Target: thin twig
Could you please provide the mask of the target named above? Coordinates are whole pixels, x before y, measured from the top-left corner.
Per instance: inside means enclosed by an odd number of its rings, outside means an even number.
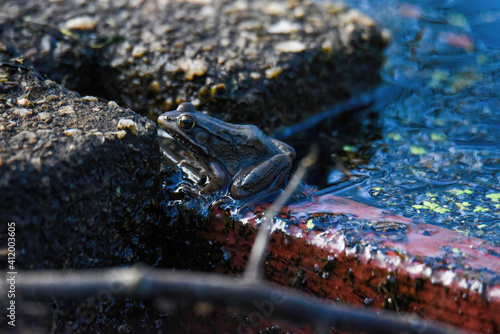
[[[264,274],[263,270],[264,260],[267,253],[267,249],[270,237],[270,231],[273,220],[286,202],[293,194],[306,174],[308,168],[316,162],[318,151],[317,147],[313,145],[310,150],[309,154],[301,160],[297,169],[291,178],[290,181],[283,192],[264,213],[263,219],[251,250],[251,252],[244,274],[244,280],[252,282],[263,278]]]

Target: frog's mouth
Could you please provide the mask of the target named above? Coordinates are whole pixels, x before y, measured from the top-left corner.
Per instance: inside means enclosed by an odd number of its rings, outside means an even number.
[[[200,155],[202,154],[208,156],[209,154],[207,149],[201,145],[194,142],[190,137],[186,136],[184,131],[176,129],[175,130],[169,127],[164,128],[165,132],[174,138],[177,142],[191,153],[195,155]]]

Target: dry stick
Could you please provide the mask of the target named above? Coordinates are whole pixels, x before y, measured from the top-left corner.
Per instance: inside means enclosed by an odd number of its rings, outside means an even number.
[[[283,192],[264,213],[263,219],[251,250],[251,252],[243,277],[244,281],[252,282],[263,279],[264,275],[264,260],[267,253],[267,249],[270,237],[270,231],[272,222],[285,203],[293,194],[306,174],[308,168],[313,165],[316,161],[318,153],[318,149],[316,145],[313,145],[310,150],[309,154],[301,160],[297,169],[291,178],[289,183]]]
[[[42,297],[79,297],[103,294],[115,296],[122,295],[159,300],[164,297],[169,301],[192,302],[207,301],[217,305],[228,305],[245,309],[251,314],[259,313],[260,317],[285,319],[297,323],[321,324],[324,331],[333,326],[338,330],[374,333],[394,333],[437,334],[466,333],[456,328],[426,320],[407,314],[391,314],[380,311],[323,301],[276,285],[260,281],[256,282],[243,281],[227,276],[199,272],[175,271],[139,266],[130,268],[72,271],[65,270],[19,271],[17,275],[16,291],[19,301],[36,299]],[[7,285],[0,285],[0,302],[5,302],[7,295]]]

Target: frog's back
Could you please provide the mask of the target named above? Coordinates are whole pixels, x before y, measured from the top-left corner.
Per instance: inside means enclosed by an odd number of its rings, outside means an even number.
[[[213,139],[214,141],[213,149],[215,156],[233,171],[237,171],[250,165],[259,163],[272,157],[281,152],[278,148],[259,128],[254,125],[242,125],[230,124],[220,121],[216,135]]]

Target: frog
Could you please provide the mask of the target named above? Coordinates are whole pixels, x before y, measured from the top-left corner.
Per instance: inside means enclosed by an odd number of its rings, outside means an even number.
[[[179,105],[176,110],[166,112],[159,116],[158,121],[159,126],[189,152],[208,177],[208,183],[198,192],[203,195],[209,195],[222,194],[236,200],[245,200],[253,198],[262,197],[277,191],[283,186],[290,172],[295,156],[295,150],[285,143],[267,136],[255,125],[248,124],[240,125],[226,122],[196,110],[193,104],[189,102],[184,102]]]

